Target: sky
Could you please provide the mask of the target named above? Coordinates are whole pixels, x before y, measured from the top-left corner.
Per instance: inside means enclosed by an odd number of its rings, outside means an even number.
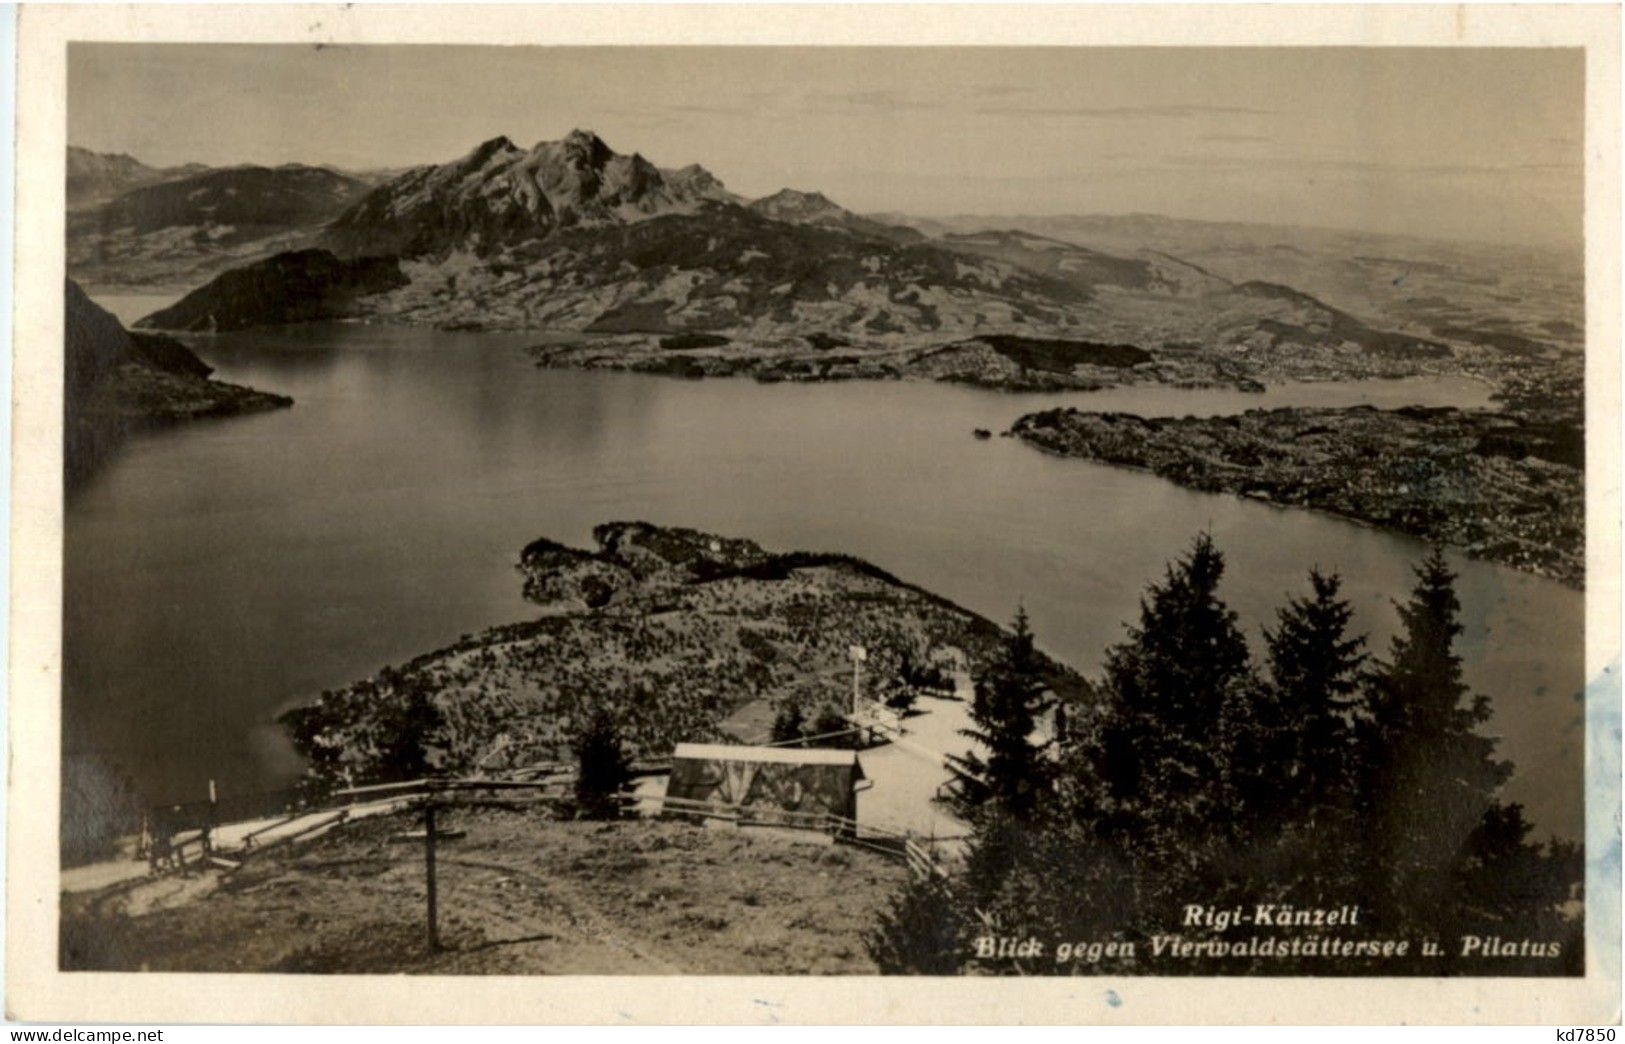
[[[1583,58],[1580,50],[1372,48],[858,48],[656,47],[588,48],[74,43],[69,52],[68,141],[91,150],[127,153],[151,165],[303,162],[352,169],[392,168],[451,160],[497,134],[526,146],[587,127],[620,152],[638,152],[663,167],[699,162],[738,193],[755,198],[783,187],[817,190],[858,212],[901,211],[917,215],[1154,213],[1190,218],[1308,225],[1427,236],[1573,247],[1581,236],[1583,165]]]

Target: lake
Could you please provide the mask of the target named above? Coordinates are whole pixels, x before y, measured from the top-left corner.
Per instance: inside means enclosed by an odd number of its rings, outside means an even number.
[[[336,324],[238,333],[190,341],[223,379],[293,396],[292,410],[194,424],[136,437],[68,500],[65,536],[64,755],[129,782],[146,801],[201,799],[212,777],[223,796],[288,784],[300,767],[273,719],[285,707],[471,633],[529,616],[514,567],[520,548],[539,536],[585,546],[596,523],[632,518],[753,538],[769,548],[847,551],[999,621],[1025,605],[1043,648],[1090,674],[1136,612],[1141,591],[1206,528],[1229,561],[1222,592],[1254,642],[1287,595],[1303,592],[1310,566],[1339,571],[1376,650],[1385,652],[1423,544],[1314,513],[1187,491],[1147,474],[1052,458],[1008,439],[975,440],[972,429],[1004,430],[1019,414],[1060,404],[1161,415],[1208,414],[1277,405],[1486,405],[1488,387],[1464,378],[1283,386],[1262,395],[1149,387],[1091,393],[1013,394],[926,383],[759,384],[743,379],[688,381],[642,375],[540,370],[520,351],[534,336]],[[1579,837],[1582,820],[1584,595],[1551,581],[1456,556],[1466,632],[1461,644],[1469,683],[1492,696],[1501,754],[1518,766],[1509,790],[1544,831]],[[101,298],[127,322],[151,310],[152,300]]]

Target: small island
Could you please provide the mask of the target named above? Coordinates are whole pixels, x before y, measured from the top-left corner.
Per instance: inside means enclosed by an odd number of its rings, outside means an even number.
[[[1585,574],[1584,434],[1577,419],[1529,416],[1518,412],[1411,407],[1395,410],[1357,407],[1338,409],[1285,408],[1214,417],[1157,418],[1057,409],[1022,416],[1009,432],[1036,448],[1066,457],[1144,469],[1191,489],[1240,495],[1282,505],[1311,508],[1463,550],[1470,555],[1583,587]]]

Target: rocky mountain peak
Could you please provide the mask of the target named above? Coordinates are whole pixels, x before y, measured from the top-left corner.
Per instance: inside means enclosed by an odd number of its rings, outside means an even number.
[[[639,153],[619,154],[590,129],[575,129],[559,140],[540,142],[526,151],[502,136],[483,143],[463,159],[443,166],[418,168],[381,185],[331,224],[324,235],[324,243],[340,255],[442,255],[459,249],[484,254],[518,243],[538,239],[566,227],[626,224],[663,214],[692,212],[708,200],[729,198],[719,182],[701,169],[668,182],[666,174]]]
[[[706,199],[727,202],[737,202],[738,198],[728,190],[722,181],[700,164],[690,164],[675,170],[667,170],[662,172],[664,179],[675,190],[697,199]]]
[[[889,225],[862,217],[846,209],[819,192],[785,188],[773,194],[751,202],[748,208],[764,217],[782,223],[842,229],[865,237],[878,238],[897,243],[919,242],[925,236],[912,229]]]
[[[580,169],[600,169],[620,156],[602,139],[591,130],[575,129],[562,138],[552,141],[540,141],[530,149],[529,156]]]
[[[68,167],[70,174],[77,169],[92,168],[142,168],[146,166],[127,153],[101,153],[69,144],[66,149]]]
[[[461,165],[474,170],[489,163],[494,159],[502,159],[522,152],[506,135],[500,135],[479,144],[466,156]]]
[[[566,143],[594,149],[609,148],[598,135],[592,129],[579,127],[573,129],[560,140]]]

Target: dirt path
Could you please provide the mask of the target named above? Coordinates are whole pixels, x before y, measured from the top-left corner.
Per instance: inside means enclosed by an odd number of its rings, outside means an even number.
[[[334,810],[324,809],[293,817],[283,815],[236,822],[217,827],[211,837],[214,851],[235,858],[250,844],[257,849],[263,849],[285,839],[301,834],[304,841],[313,840],[333,827],[329,826],[311,830],[312,826],[332,817]],[[147,862],[131,854],[125,858],[63,869],[60,875],[59,890],[64,893],[89,893],[147,876],[150,872]],[[348,820],[357,820],[398,811],[408,803],[406,798],[385,798],[347,806]]]
[[[943,758],[969,750],[972,742],[959,733],[969,725],[968,700],[921,696],[916,705],[916,713],[904,720],[904,735],[894,742],[860,753],[860,759],[865,775],[875,785],[859,794],[857,818],[859,822],[927,837],[957,836],[969,829],[934,798],[939,787],[951,777]]]
[[[564,877],[544,877],[504,863],[454,858],[439,861],[444,866],[481,870],[500,875],[488,889],[463,888],[456,894],[458,919],[494,933],[487,946],[519,947],[559,941],[572,936],[574,946],[605,945],[630,961],[644,963],[651,974],[681,974],[683,969],[624,938],[611,921],[580,888]],[[532,903],[511,903],[515,891],[529,891]]]

